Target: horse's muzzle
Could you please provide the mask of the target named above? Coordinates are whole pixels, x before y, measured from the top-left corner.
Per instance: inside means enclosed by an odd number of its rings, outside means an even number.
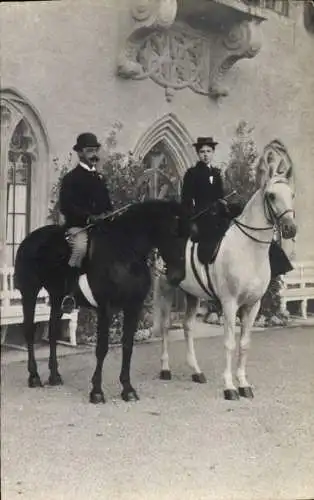
[[[291,217],[284,217],[281,222],[281,227],[282,237],[285,239],[290,239],[294,238],[297,232],[297,227],[294,221]]]

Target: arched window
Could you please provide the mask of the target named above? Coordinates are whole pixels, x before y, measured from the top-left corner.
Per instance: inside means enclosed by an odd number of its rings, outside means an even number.
[[[33,151],[35,139],[31,129],[25,120],[21,120],[15,129],[9,144],[8,159],[7,188],[7,217],[6,238],[8,265],[13,265],[15,259],[16,251],[19,245],[29,231],[30,227],[31,199],[31,184],[32,162],[35,157]]]
[[[1,218],[0,227],[1,263],[13,267],[18,246],[30,230],[46,223],[47,199],[49,185],[47,176],[49,163],[48,158],[48,146],[47,137],[38,114],[26,100],[16,92],[11,90],[2,90],[1,95],[1,158],[0,177],[1,191],[0,212],[6,216]]]

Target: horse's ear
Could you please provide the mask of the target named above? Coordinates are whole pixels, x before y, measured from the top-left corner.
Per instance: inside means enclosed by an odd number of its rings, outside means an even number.
[[[255,168],[256,174],[256,183],[259,188],[261,188],[264,186],[268,179],[268,170],[263,156],[260,156],[257,161]]]

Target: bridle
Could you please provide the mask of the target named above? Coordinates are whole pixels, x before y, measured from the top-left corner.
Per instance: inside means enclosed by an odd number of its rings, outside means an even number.
[[[267,222],[269,222],[270,226],[262,227],[257,227],[249,226],[241,222],[237,219],[234,219],[233,222],[241,231],[244,234],[252,240],[259,243],[267,244],[271,244],[273,240],[261,240],[249,234],[246,230],[257,231],[263,231],[272,230],[276,227],[280,236],[281,236],[280,224],[280,220],[288,213],[295,213],[293,209],[288,209],[284,210],[281,214],[277,215],[269,198],[269,194],[265,193],[263,198],[264,206],[264,212]],[[273,183],[280,183],[289,184],[286,180],[282,179],[277,179]]]

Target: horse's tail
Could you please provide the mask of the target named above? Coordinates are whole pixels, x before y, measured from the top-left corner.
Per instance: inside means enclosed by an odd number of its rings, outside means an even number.
[[[54,235],[60,235],[62,230],[61,226],[47,225],[35,230],[27,235],[18,248],[15,260],[14,269],[14,286],[21,291],[26,289],[30,283],[39,281],[42,274],[42,267],[48,264],[49,255],[48,254],[49,249],[52,250],[55,244]]]

